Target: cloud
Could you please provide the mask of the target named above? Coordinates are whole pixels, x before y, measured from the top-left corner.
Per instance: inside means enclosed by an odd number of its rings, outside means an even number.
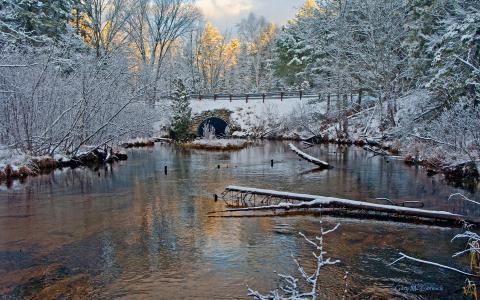
[[[253,0],[197,0],[197,5],[203,12],[207,18],[224,18],[230,16],[238,16],[252,11],[254,7]]]

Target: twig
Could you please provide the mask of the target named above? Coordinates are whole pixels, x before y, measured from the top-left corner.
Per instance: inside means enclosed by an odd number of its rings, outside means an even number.
[[[400,261],[404,259],[406,259],[421,263],[430,265],[435,266],[453,271],[467,276],[480,278],[480,276],[463,271],[449,266],[444,265],[430,261],[420,259],[409,256],[401,252],[399,254],[401,257],[396,260],[390,264],[388,265],[391,266]]]

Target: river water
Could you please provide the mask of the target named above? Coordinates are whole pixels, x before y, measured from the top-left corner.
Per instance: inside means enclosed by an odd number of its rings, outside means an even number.
[[[208,212],[225,209],[223,202],[214,202],[212,194],[221,193],[225,186],[232,184],[369,201],[377,196],[398,200],[422,200],[426,207],[480,216],[480,211],[473,204],[458,200],[447,201],[448,195],[459,191],[478,200],[478,195],[446,185],[440,176],[428,177],[422,168],[406,166],[403,162],[376,157],[360,148],[329,145],[316,146],[306,151],[331,163],[336,168],[317,172],[309,163],[299,160],[283,142],[263,142],[238,152],[224,152],[182,151],[171,145],[157,145],[153,148],[129,150],[129,160],[107,168],[64,170],[28,180],[0,191],[0,298],[81,298],[170,299],[246,299],[247,286],[263,292],[275,287],[277,282],[275,271],[298,276],[292,254],[309,269],[313,268],[312,249],[298,234],[299,230],[309,236],[318,234],[322,225],[327,229],[339,222],[341,226],[325,238],[328,255],[341,260],[339,264],[322,269],[319,292],[323,299],[343,298],[345,287],[343,276],[348,271],[348,298],[368,299],[375,294],[379,299],[396,297],[459,298],[465,277],[433,267],[406,262],[388,266],[402,252],[461,268],[469,266],[467,259],[452,259],[451,254],[464,248],[464,242],[449,242],[460,229],[369,220],[312,216],[237,218],[209,218]],[[168,174],[164,175],[164,166],[168,166]]]

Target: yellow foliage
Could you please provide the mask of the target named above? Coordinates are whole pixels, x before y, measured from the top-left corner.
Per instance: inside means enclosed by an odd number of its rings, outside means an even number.
[[[226,67],[229,69],[237,64],[238,53],[240,48],[240,40],[238,39],[233,39],[227,46],[225,51],[226,57]]]
[[[319,7],[316,1],[314,0],[306,0],[304,4],[299,10],[297,14],[297,17],[307,17],[312,16],[315,11],[319,9]]]
[[[262,33],[261,35],[260,44],[263,48],[264,47],[268,46],[271,42],[276,32],[277,28],[275,24],[271,23]]]
[[[205,75],[207,81],[211,83],[220,78],[224,77],[226,71],[230,69],[236,65],[240,46],[240,42],[238,39],[234,39],[229,42],[223,37],[219,30],[210,23],[207,23],[203,32],[200,38],[199,47],[197,54],[197,60],[202,71]]]
[[[272,23],[267,26],[263,32],[261,32],[259,40],[248,43],[247,48],[248,52],[251,54],[255,54],[266,49],[271,43],[277,30],[277,28],[275,24]]]

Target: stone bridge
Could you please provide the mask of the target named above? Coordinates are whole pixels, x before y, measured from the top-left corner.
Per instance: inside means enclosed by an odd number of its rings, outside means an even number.
[[[214,127],[216,135],[219,136],[229,135],[234,126],[231,120],[232,111],[225,109],[218,109],[214,110],[205,111],[199,114],[193,115],[190,126],[190,134],[197,136],[203,136],[204,125],[207,124]]]

